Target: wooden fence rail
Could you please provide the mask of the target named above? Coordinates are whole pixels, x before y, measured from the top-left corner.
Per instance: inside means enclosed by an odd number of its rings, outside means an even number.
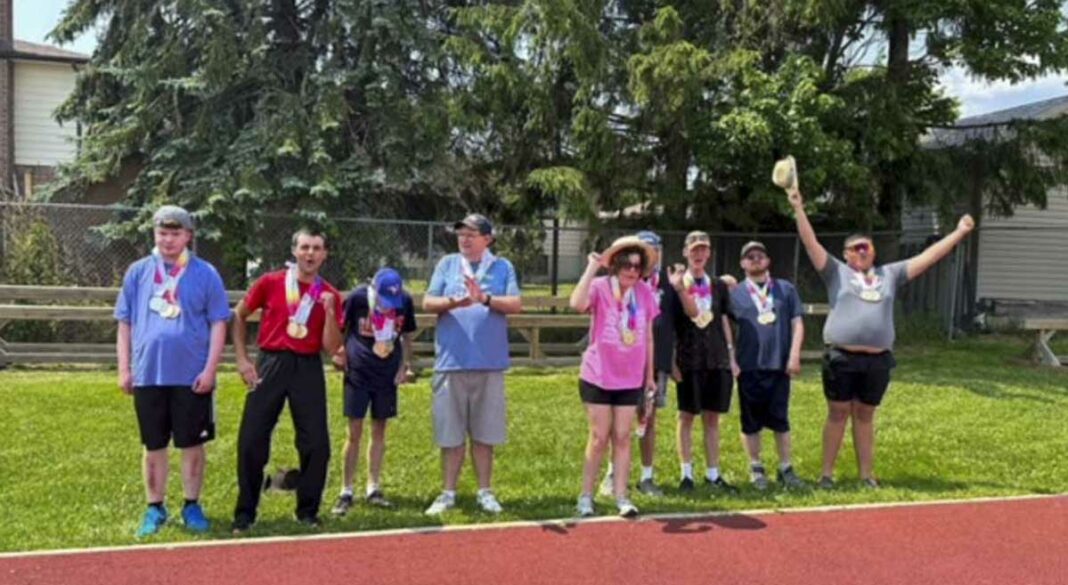
[[[15,343],[5,341],[2,336],[4,326],[12,321],[113,322],[113,304],[119,290],[115,288],[0,285],[0,337],[0,367],[9,363],[82,363],[107,364],[116,362],[114,344],[88,343]],[[542,332],[546,330],[586,330],[589,326],[588,315],[571,312],[567,306],[567,299],[548,297],[524,297],[524,313],[508,316],[508,325],[523,341],[510,344],[514,365],[549,366],[578,364],[585,343],[542,342]],[[419,340],[435,326],[437,317],[431,314],[416,314],[417,325],[415,350],[420,366],[432,364],[433,342]],[[805,315],[827,315],[827,305],[804,304]],[[227,291],[232,305],[244,296],[244,291]],[[417,307],[421,305],[421,295],[414,295]],[[232,346],[226,349],[227,358],[232,359]],[[258,321],[257,313],[250,317],[250,321]],[[814,357],[812,353],[806,353],[806,358]]]

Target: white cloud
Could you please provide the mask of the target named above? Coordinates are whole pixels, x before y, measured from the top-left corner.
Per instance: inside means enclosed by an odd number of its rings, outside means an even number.
[[[947,94],[957,98],[961,103],[961,116],[966,117],[1009,108],[1068,94],[1068,75],[1057,74],[1013,84],[1003,81],[990,82],[972,78],[959,68],[952,68],[942,75],[941,85]]]

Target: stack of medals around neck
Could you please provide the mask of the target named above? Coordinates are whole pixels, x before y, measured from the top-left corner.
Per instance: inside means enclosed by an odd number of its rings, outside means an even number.
[[[375,283],[367,288],[368,308],[369,306],[368,317],[371,321],[375,341],[373,347],[373,353],[382,360],[387,358],[394,352],[396,333],[396,315],[395,311],[379,311]]]
[[[689,270],[687,270],[683,278],[683,282],[685,287],[694,298],[698,308],[699,312],[698,316],[691,319],[698,328],[703,329],[713,322],[714,318],[714,314],[712,308],[713,302],[711,278],[706,274],[700,284]]]
[[[178,302],[178,284],[189,263],[189,254],[188,249],[184,249],[175,264],[170,271],[166,271],[163,259],[157,248],[152,251],[156,261],[153,296],[149,302],[149,309],[166,319],[176,319],[181,313],[181,308]]]
[[[882,283],[882,279],[876,274],[874,268],[870,268],[867,272],[854,271],[854,281],[859,285],[860,291],[859,295],[862,300],[874,303],[878,302],[882,299],[882,295],[879,289]]]
[[[774,323],[776,319],[776,315],[774,311],[774,305],[773,286],[771,278],[769,274],[762,286],[747,277],[746,281],[746,287],[751,299],[758,310],[757,322],[763,325],[770,325]]]
[[[314,281],[305,294],[301,296],[299,292],[299,282],[297,274],[297,265],[293,263],[288,263],[288,268],[285,279],[287,309],[289,314],[289,320],[286,330],[287,335],[295,339],[305,339],[309,332],[307,325],[311,312],[322,293],[323,286],[321,277],[316,276]]]
[[[635,287],[631,287],[623,294],[618,278],[614,276],[610,280],[614,299],[618,313],[618,321],[621,340],[625,346],[633,346],[637,340],[636,330],[637,324],[637,303]]]

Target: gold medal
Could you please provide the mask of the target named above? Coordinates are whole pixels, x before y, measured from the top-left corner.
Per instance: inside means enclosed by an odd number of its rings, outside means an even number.
[[[625,345],[630,346],[634,345],[637,339],[634,331],[630,330],[624,330],[622,333],[622,340]]]
[[[379,341],[374,343],[373,348],[374,354],[380,358],[384,359],[388,357],[393,353],[394,349],[393,343]]]
[[[691,319],[698,328],[703,329],[707,327],[714,319],[714,314],[711,312],[701,312],[698,317]]]
[[[307,327],[290,320],[286,330],[286,331],[289,336],[295,339],[302,339],[306,337],[308,333]]]
[[[775,322],[776,316],[774,312],[767,312],[765,313],[759,313],[757,320],[758,322],[764,325],[769,325]]]
[[[879,302],[882,297],[880,292],[876,290],[863,290],[860,295],[861,299],[870,302]]]

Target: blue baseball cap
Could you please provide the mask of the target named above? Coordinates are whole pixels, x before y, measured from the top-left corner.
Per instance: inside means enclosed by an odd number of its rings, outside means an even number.
[[[377,296],[377,302],[380,307],[387,310],[396,309],[401,309],[403,302],[403,279],[397,271],[391,268],[382,268],[374,276],[372,284],[375,288]]]
[[[655,247],[659,247],[662,245],[661,238],[655,232],[647,230],[637,232],[636,236],[644,242],[650,245]]]

